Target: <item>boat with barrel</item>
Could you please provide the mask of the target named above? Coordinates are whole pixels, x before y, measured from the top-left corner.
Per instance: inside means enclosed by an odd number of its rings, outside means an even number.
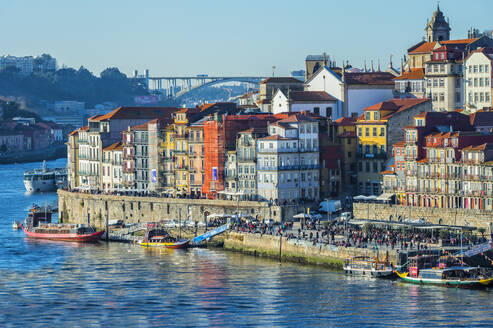
[[[357,275],[379,278],[392,277],[394,274],[394,267],[390,264],[386,258],[383,260],[379,260],[378,257],[360,256],[356,256],[345,260],[344,263],[343,268],[346,274]]]
[[[431,256],[426,255],[422,256],[417,256],[409,258],[409,262],[407,271],[396,270],[395,272],[399,278],[406,282],[410,283],[428,285],[440,285],[450,287],[479,288],[489,286],[493,284],[493,277],[488,269],[479,267],[472,267],[465,265],[463,261],[458,262],[455,258],[448,256],[439,257],[437,266],[425,265],[430,263]]]
[[[60,224],[52,223],[51,220],[53,209],[47,206],[41,207],[35,205],[29,212],[22,229],[28,238],[43,239],[77,242],[94,242],[99,240],[104,233],[104,231],[97,231],[92,227],[81,224]]]
[[[190,240],[186,239],[176,238],[170,235],[164,228],[160,227],[156,224],[148,224],[144,240],[140,244],[144,247],[163,247],[173,249],[179,249],[188,247]]]

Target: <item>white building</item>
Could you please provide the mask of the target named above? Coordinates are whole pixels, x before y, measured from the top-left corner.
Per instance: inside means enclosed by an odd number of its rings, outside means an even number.
[[[21,74],[24,75],[30,75],[33,71],[34,59],[32,56],[18,57],[7,55],[3,55],[5,56],[0,57],[0,70],[10,66],[13,66],[19,69]]]
[[[282,202],[302,199],[319,200],[319,163],[318,122],[303,115],[298,114],[269,125],[268,130],[270,136],[257,139],[257,185],[258,195],[260,199],[270,200]]]
[[[320,69],[309,79],[305,83],[305,90],[310,91],[322,91],[337,99],[337,106],[336,110],[333,114],[334,117],[350,116],[354,113],[358,116],[362,114],[363,109],[377,103],[394,97],[394,75],[387,72],[356,72],[352,73],[344,72],[341,76],[332,71],[327,65]]]
[[[325,117],[330,117],[335,120],[339,118],[337,111],[338,100],[327,93],[322,91],[292,91],[284,92],[279,88],[273,96],[272,105],[272,112],[275,114],[289,112],[298,112],[305,111]]]
[[[492,107],[492,99],[493,57],[493,49],[480,48],[471,52],[465,60],[464,78],[465,100],[465,109],[471,113],[486,107]]]

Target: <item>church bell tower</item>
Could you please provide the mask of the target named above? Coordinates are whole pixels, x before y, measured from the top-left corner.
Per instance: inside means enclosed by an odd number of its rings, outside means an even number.
[[[446,21],[444,16],[440,9],[439,5],[437,5],[437,8],[433,15],[431,19],[427,24],[425,29],[426,33],[426,41],[429,42],[449,40],[450,38],[450,31],[451,29],[448,21]]]

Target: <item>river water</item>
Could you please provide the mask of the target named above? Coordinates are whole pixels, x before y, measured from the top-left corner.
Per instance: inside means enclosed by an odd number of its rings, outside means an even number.
[[[493,290],[472,290],[410,285],[397,281],[375,280],[345,276],[343,273],[320,268],[284,263],[216,250],[200,249],[178,250],[147,250],[134,245],[103,242],[91,245],[28,240],[21,231],[13,231],[11,227],[13,220],[23,220],[31,204],[57,200],[54,193],[25,195],[22,179],[23,170],[39,167],[40,163],[11,165],[0,165],[0,236],[2,243],[0,250],[0,326],[90,327],[105,326],[109,327],[208,326],[248,327],[252,326],[303,327],[359,326],[370,327],[394,326],[407,327],[435,327],[440,326],[493,327]],[[65,165],[63,159],[47,163],[51,167]]]

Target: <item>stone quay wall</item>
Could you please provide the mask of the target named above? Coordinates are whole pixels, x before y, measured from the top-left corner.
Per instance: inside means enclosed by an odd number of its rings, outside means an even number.
[[[397,205],[366,203],[353,203],[353,215],[355,219],[383,220],[384,221],[403,221],[406,219],[417,219],[421,218],[430,223],[457,226],[484,227],[487,232],[491,232],[491,228],[493,224],[493,212],[467,209],[450,209],[438,208],[416,207]]]
[[[98,195],[58,190],[58,213],[63,222],[68,223],[89,224],[102,229],[106,227],[106,220],[121,220],[125,223],[135,223],[152,222],[164,220],[186,220],[203,221],[209,214],[234,214],[238,212],[259,219],[272,219],[278,221],[293,216],[295,208],[288,206],[284,207],[272,205],[266,202],[241,201],[196,199],[185,199],[102,195]]]
[[[356,256],[376,256],[374,249],[367,249],[348,247],[340,247],[332,245],[313,245],[313,243],[294,239],[288,240],[283,236],[282,239],[278,236],[230,232],[225,237],[223,247],[227,250],[235,251],[257,256],[262,256],[279,259],[291,262],[319,265],[338,269],[342,269],[344,260]],[[389,260],[393,263],[397,263],[397,252],[391,251],[387,254],[379,254],[380,259],[387,255]]]

